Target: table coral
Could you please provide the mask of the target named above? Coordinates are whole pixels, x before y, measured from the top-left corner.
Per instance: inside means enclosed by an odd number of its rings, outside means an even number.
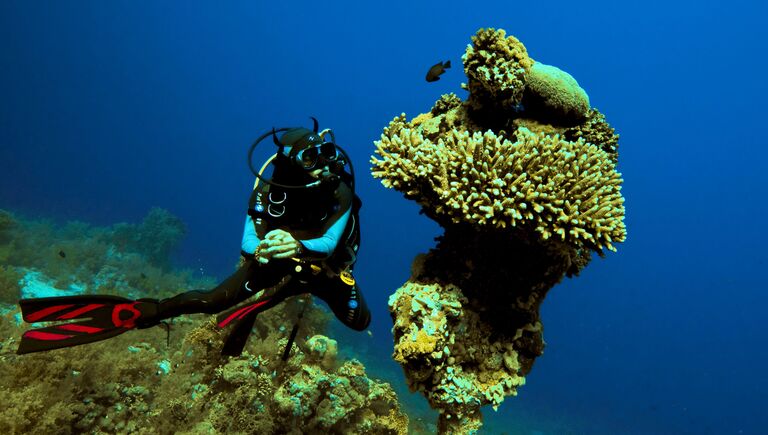
[[[443,95],[430,111],[408,120],[404,114],[394,118],[376,143],[376,156],[371,159],[372,173],[386,187],[401,191],[406,197],[420,204],[422,211],[445,229],[435,248],[415,260],[411,278],[389,298],[395,342],[393,358],[403,366],[411,389],[421,391],[440,414],[438,429],[443,433],[472,433],[482,426],[481,406],[491,405],[495,410],[506,397],[515,394],[545,346],[539,308],[548,290],[567,276],[576,276],[590,261],[594,252],[601,256],[626,238],[621,176],[617,171],[617,137],[600,112],[590,107],[588,97],[569,74],[550,66],[537,69],[521,42],[499,30],[481,28],[464,56],[470,94],[465,102],[453,94]]]
[[[525,128],[519,128],[515,133],[518,139],[513,142],[489,130],[483,133],[454,128],[434,142],[424,137],[418,127],[407,123],[402,115],[390,123],[377,146],[377,151],[384,159],[374,161],[373,176],[383,179],[383,185],[403,191],[407,197],[420,203],[432,218],[444,225],[464,222],[480,226],[506,227],[530,226],[545,240],[555,236],[570,243],[600,250],[604,247],[613,250],[612,242],[623,240],[625,230],[623,222],[623,199],[620,193],[621,179],[611,158],[600,148],[581,139],[571,143],[556,135],[536,134]]]

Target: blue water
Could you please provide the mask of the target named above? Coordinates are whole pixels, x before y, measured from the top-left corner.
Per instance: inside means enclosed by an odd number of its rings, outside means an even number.
[[[479,27],[499,27],[520,38],[533,58],[572,73],[621,136],[619,166],[625,180],[628,238],[618,251],[593,262],[580,277],[553,288],[542,308],[547,346],[517,398],[509,398],[498,413],[486,412],[488,433],[691,434],[760,434],[768,429],[768,335],[766,283],[767,142],[763,135],[767,102],[765,4],[757,1],[533,2],[225,2],[35,2],[6,0],[0,3],[0,206],[30,216],[104,224],[139,221],[153,205],[164,207],[185,221],[189,231],[176,263],[221,279],[231,270],[237,255],[251,178],[244,158],[251,140],[271,126],[309,125],[309,115],[334,131],[357,165],[359,194],[363,197],[364,243],[356,272],[373,309],[371,357],[386,359],[391,345],[386,297],[408,278],[412,257],[429,248],[441,230],[398,193],[386,190],[367,173],[373,144],[390,119],[404,111],[409,117],[428,110],[440,94],[452,91],[463,97],[460,57],[471,36]],[[455,65],[435,84],[423,80],[430,65],[448,58]]]

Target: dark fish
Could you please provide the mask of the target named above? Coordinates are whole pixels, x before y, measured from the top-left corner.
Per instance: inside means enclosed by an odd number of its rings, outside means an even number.
[[[445,70],[451,68],[450,60],[438,63],[432,66],[429,70],[426,76],[426,82],[433,82],[439,80],[440,78],[439,76],[445,72]]]
[[[60,250],[58,254],[61,258],[65,258],[66,256],[65,252],[62,250]]]
[[[143,279],[145,279],[148,277],[143,273],[144,272],[140,273],[140,277]]]

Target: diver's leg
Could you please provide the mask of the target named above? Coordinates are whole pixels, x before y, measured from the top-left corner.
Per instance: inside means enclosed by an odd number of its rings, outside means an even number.
[[[152,326],[165,319],[185,314],[203,313],[214,314],[232,306],[252,296],[262,289],[272,287],[279,284],[284,275],[279,264],[272,263],[265,265],[252,261],[247,261],[243,266],[212,290],[194,290],[185,292],[170,298],[160,300],[142,299],[141,301],[147,303],[155,303],[157,311],[151,315],[141,317],[137,322],[139,328]]]
[[[326,302],[338,319],[348,327],[357,331],[361,331],[367,328],[371,320],[370,312],[363,296],[358,287],[356,282],[345,282],[339,277],[330,278],[321,275],[317,277],[317,280],[308,284],[308,288],[311,288],[313,294]]]

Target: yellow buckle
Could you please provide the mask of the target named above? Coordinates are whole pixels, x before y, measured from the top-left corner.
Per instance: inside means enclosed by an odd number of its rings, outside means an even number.
[[[346,284],[351,286],[355,284],[355,280],[351,273],[347,271],[342,271],[340,275],[341,280]]]

